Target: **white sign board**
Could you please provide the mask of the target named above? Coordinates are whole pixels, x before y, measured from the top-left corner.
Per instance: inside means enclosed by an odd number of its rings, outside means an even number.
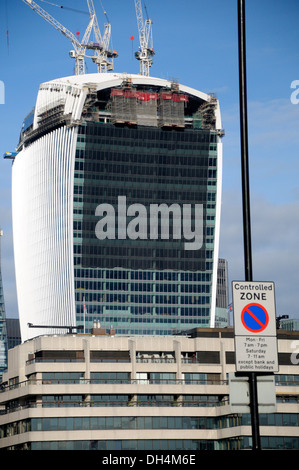
[[[233,281],[232,286],[235,338],[236,364],[236,371],[241,372],[278,372],[278,359],[276,325],[274,282]]]
[[[229,392],[231,413],[250,413],[250,399],[249,382],[248,377],[242,376],[237,376],[233,373],[229,373]],[[273,413],[277,411],[275,387],[275,376],[271,374],[267,376],[257,376],[257,381],[258,409],[259,413]]]

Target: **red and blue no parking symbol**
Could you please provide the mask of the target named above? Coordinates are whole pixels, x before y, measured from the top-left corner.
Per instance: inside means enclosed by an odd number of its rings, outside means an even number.
[[[262,305],[255,303],[250,303],[243,308],[241,315],[241,320],[245,328],[249,331],[254,333],[258,333],[264,331],[267,326],[269,322],[269,315],[266,309]]]

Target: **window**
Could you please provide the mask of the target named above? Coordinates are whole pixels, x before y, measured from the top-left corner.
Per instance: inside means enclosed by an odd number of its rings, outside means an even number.
[[[78,372],[49,372],[47,373],[43,372],[42,375],[42,380],[45,385],[45,383],[54,384],[71,384],[80,383],[85,380],[84,379],[84,373]]]
[[[176,383],[176,374],[174,373],[158,373],[153,372],[149,373],[136,373],[136,378],[139,384],[168,384],[172,384]]]
[[[92,372],[91,375],[91,383],[129,383],[130,381],[130,373],[128,372]]]

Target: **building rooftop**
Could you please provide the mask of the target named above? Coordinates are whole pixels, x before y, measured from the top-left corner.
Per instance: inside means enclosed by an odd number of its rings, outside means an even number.
[[[139,103],[146,102],[144,106],[139,106],[139,120],[130,124],[152,125],[160,127],[172,125],[180,127],[188,126],[187,118],[192,119],[200,113],[203,122],[202,126],[208,129],[213,128],[223,135],[218,99],[212,94],[208,94],[173,81],[153,77],[116,73],[97,73],[74,76],[64,77],[45,82],[40,85],[35,106],[25,119],[22,127],[18,149],[18,153],[22,148],[48,132],[62,125],[75,126],[86,120],[91,120],[101,122],[109,122],[119,124],[118,119],[108,119],[108,114],[120,115],[118,103],[122,100],[119,94],[110,92],[113,90],[126,90],[126,98],[128,98],[128,90],[131,90],[130,97],[137,99]],[[164,107],[157,111],[157,105],[148,106],[154,101],[167,104],[170,95],[175,107],[181,111],[174,113]],[[170,116],[182,114],[180,123],[168,123],[165,117],[165,111]],[[156,117],[160,113],[160,122]],[[164,118],[161,120],[162,113]]]

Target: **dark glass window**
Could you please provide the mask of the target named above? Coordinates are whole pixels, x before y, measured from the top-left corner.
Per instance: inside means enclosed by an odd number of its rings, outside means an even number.
[[[207,202],[215,200],[215,194],[208,190],[208,176],[216,178],[216,170],[209,169],[209,143],[212,134],[206,130],[167,131],[157,128],[141,127],[137,128],[117,127],[109,124],[87,123],[85,130],[85,149],[79,156],[83,159],[84,185],[75,188],[75,194],[83,193],[82,266],[94,268],[111,268],[174,270],[205,271],[206,267],[205,237],[207,232],[205,224]],[[183,226],[181,218],[181,239],[173,237],[172,212],[169,217],[169,239],[163,240],[160,232],[157,239],[152,239],[149,232],[150,218],[149,220],[150,204],[163,204],[169,207],[173,204],[178,204],[181,211],[184,204],[191,204],[191,230],[194,230],[195,219],[194,208],[195,204],[203,204],[203,243],[202,248],[190,251],[185,249],[184,243],[189,241],[184,238]],[[134,204],[142,204],[147,212],[146,238],[134,240],[125,235],[123,240],[118,229],[118,196],[126,196],[126,208]],[[100,217],[95,215],[96,207],[104,203],[113,206],[115,217],[115,239],[99,240],[95,234],[96,225]],[[137,213],[126,217],[127,224],[136,217]],[[81,230],[80,222],[76,222],[76,229]],[[135,226],[135,234],[141,227]],[[82,169],[81,159],[78,168]]]

